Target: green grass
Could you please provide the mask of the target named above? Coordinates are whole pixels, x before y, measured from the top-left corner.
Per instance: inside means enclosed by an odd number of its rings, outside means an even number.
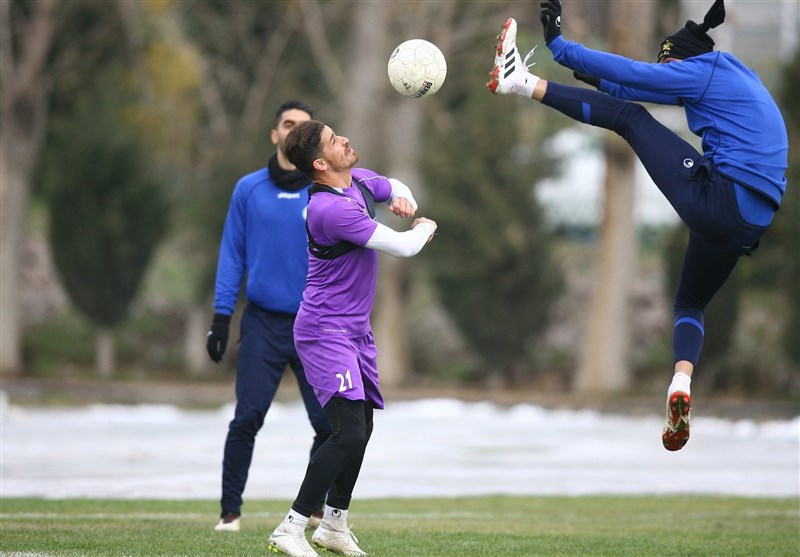
[[[525,556],[694,557],[772,557],[800,555],[800,499],[758,499],[705,496],[591,497],[482,497],[451,499],[403,499],[354,501],[349,518],[363,548],[373,557]],[[217,518],[217,503],[212,501],[108,500],[53,500],[0,498],[0,557],[22,553],[29,557],[101,557],[239,557],[275,555],[266,550],[267,536],[288,510],[290,501],[246,501],[241,533],[215,532],[211,529]]]

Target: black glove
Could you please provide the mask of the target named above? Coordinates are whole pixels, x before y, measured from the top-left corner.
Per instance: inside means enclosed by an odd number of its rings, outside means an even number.
[[[211,359],[217,363],[221,361],[226,348],[229,336],[229,327],[231,319],[230,315],[215,313],[213,317],[212,323],[207,336],[207,351]]]
[[[594,87],[599,89],[600,83],[600,78],[589,74],[582,73],[577,71],[573,71],[573,76],[577,79],[586,83]]]
[[[540,17],[544,30],[544,35],[546,44],[550,43],[557,37],[561,35],[561,18],[562,8],[560,0],[546,0],[540,4],[541,9],[540,13]]]

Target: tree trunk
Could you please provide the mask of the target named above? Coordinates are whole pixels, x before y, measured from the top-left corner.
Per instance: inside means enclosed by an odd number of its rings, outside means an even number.
[[[116,359],[114,339],[112,328],[104,327],[97,332],[96,341],[96,350],[95,357],[96,371],[99,377],[104,378],[111,378],[115,372],[116,366]]]
[[[382,384],[386,386],[397,386],[403,384],[410,371],[411,363],[408,310],[409,294],[409,277],[413,260],[401,259],[381,254],[380,267],[381,279],[378,292],[379,296],[373,320],[376,338],[380,338],[379,357]],[[421,135],[423,104],[400,98],[390,112],[391,117],[386,126],[386,136],[387,152],[393,154],[386,169],[387,175],[400,179],[410,187],[421,208],[420,215],[424,215],[425,194],[419,169],[418,139]],[[411,224],[406,220],[392,216],[390,224],[397,229],[404,230]]]
[[[627,360],[629,337],[628,295],[635,268],[636,238],[637,232],[634,217],[635,155],[627,144],[622,143],[615,136],[606,147],[607,173],[605,181],[605,206],[600,235],[597,264],[585,340],[574,385],[576,390],[587,392],[613,392],[629,388],[631,383],[631,371]],[[647,55],[642,51],[650,41],[651,1],[632,2],[616,0],[610,4],[610,51],[632,58],[641,59]],[[641,25],[629,26],[629,21],[649,22]]]
[[[20,325],[18,286],[21,250],[31,187],[31,172],[42,145],[47,111],[46,101],[48,86],[45,68],[54,33],[55,13],[59,3],[54,0],[41,0],[33,5],[27,32],[20,34],[21,40],[13,52],[11,42],[11,2],[0,2],[0,31],[3,53],[0,57],[0,70],[3,76],[0,109],[0,374],[19,372],[21,368]]]
[[[636,246],[636,229],[633,216],[635,161],[628,146],[618,141],[614,141],[606,145],[607,172],[605,184],[605,210],[601,226],[596,268],[586,336],[575,385],[576,390],[587,392],[618,391],[630,387],[630,371],[627,360],[629,335],[628,296],[632,279]]]
[[[456,9],[449,5],[418,2],[407,4],[380,2],[363,2],[354,13],[353,32],[354,41],[345,72],[331,55],[332,50],[321,17],[321,3],[308,1],[301,4],[307,37],[321,75],[334,91],[342,91],[337,101],[342,110],[339,132],[351,139],[360,156],[359,164],[404,181],[411,187],[416,199],[424,205],[425,197],[419,169],[419,139],[421,134],[423,102],[402,98],[393,94],[391,107],[386,106],[385,97],[388,86],[386,66],[393,44],[389,43],[390,35],[385,31],[400,22],[400,26],[419,34],[421,29],[438,35],[440,44],[448,35],[442,35]],[[410,346],[407,304],[409,300],[408,283],[413,262],[381,254],[375,306],[371,317],[377,347],[382,386],[402,385],[410,371]],[[380,216],[381,221],[394,228],[404,230],[411,224],[387,213]],[[480,9],[468,30],[479,29]]]
[[[209,324],[208,322],[209,316],[205,305],[199,304],[187,308],[184,335],[184,358],[189,374],[193,376],[201,375],[209,367],[210,361],[206,354],[205,346]]]
[[[404,135],[415,138],[415,130],[406,128],[407,122],[396,128],[386,121],[387,111],[380,109],[385,83],[374,76],[386,76],[386,65],[390,49],[385,30],[392,5],[380,2],[367,2],[357,12],[353,32],[355,40],[350,61],[347,93],[342,100],[343,112],[342,133],[351,139],[354,147],[360,154],[360,165],[396,177],[394,169],[380,167],[380,163],[396,159],[395,145],[387,145],[386,153],[391,153],[391,157],[385,157],[381,146],[386,145],[385,130],[393,130],[395,135]],[[382,387],[399,386],[408,372],[409,356],[404,287],[407,275],[407,261],[380,254],[375,307],[371,319],[378,352],[378,362]],[[379,218],[393,228],[404,225],[390,214]],[[400,129],[404,130],[402,134],[396,132]]]
[[[20,257],[25,219],[27,213],[29,185],[29,168],[9,153],[13,141],[5,131],[7,126],[3,125],[0,130],[0,362],[0,373],[11,373],[19,371],[21,367],[20,330],[19,307],[18,302]],[[23,146],[17,143],[15,151],[19,151]]]

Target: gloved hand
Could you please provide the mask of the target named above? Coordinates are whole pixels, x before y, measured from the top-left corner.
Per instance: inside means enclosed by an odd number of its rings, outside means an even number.
[[[577,79],[586,83],[594,87],[599,89],[600,83],[600,78],[589,74],[582,73],[577,71],[573,71],[573,76]]]
[[[540,17],[544,30],[544,35],[546,44],[550,43],[557,37],[561,35],[561,18],[562,8],[560,0],[546,0],[540,4],[541,9],[540,13]]]
[[[229,336],[229,328],[231,319],[230,315],[215,313],[212,322],[210,329],[207,336],[207,351],[212,361],[217,363],[221,361],[226,348]]]

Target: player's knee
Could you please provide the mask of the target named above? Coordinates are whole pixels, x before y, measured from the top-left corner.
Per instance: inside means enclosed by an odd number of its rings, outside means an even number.
[[[702,314],[705,310],[710,300],[705,299],[701,296],[692,292],[681,283],[675,294],[673,309],[674,316],[697,313]]]
[[[337,445],[345,452],[350,455],[363,453],[365,451],[368,437],[365,427],[350,427],[337,433]]]
[[[625,114],[628,119],[635,120],[639,119],[643,117],[650,117],[649,113],[644,106],[640,104],[631,102],[632,103],[626,103],[621,113]]]
[[[230,431],[248,435],[255,435],[261,428],[263,426],[265,413],[254,409],[236,415],[230,426]]]
[[[614,122],[612,129],[624,137],[626,137],[626,131],[632,128],[644,119],[652,117],[648,111],[640,104],[632,102],[628,102],[623,104]]]

